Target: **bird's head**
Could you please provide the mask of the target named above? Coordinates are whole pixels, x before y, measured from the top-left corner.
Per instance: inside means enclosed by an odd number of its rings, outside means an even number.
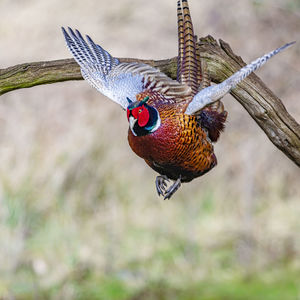
[[[147,104],[148,99],[149,101],[149,95],[141,101],[136,101],[134,102],[128,98],[127,99],[129,104],[127,108],[127,118],[129,122],[130,129],[135,136],[143,136],[152,133],[158,129],[161,124],[161,120],[158,111],[154,107]]]

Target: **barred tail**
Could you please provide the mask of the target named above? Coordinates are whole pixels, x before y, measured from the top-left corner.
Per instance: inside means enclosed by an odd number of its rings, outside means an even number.
[[[178,1],[177,4],[177,14],[178,34],[178,47],[177,74],[177,81],[181,82],[181,71],[182,63],[184,55],[184,36],[183,15],[180,1]]]
[[[194,34],[193,26],[191,18],[188,4],[188,0],[179,0],[177,4],[178,30],[178,44],[179,42],[178,51],[178,59],[177,80],[182,83],[186,84],[192,88],[193,95],[197,94],[199,87],[199,81],[201,81],[201,70],[200,61],[198,61],[197,53],[196,48],[196,37]]]
[[[197,37],[194,33],[191,17],[187,0],[178,0],[177,5],[178,34],[178,57],[177,80],[191,87],[192,89],[193,96],[206,87],[210,86],[210,79],[208,73],[206,62],[200,58],[200,47],[197,43]],[[222,103],[218,101],[206,107],[205,110],[215,112],[223,115],[224,107]]]

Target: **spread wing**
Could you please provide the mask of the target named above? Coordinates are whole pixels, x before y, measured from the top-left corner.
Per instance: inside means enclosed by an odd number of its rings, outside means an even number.
[[[284,50],[294,44],[296,42],[292,42],[284,45],[258,58],[242,68],[231,76],[222,82],[222,83],[207,87],[208,88],[203,89],[196,94],[193,99],[189,104],[185,112],[187,114],[191,115],[196,113],[207,105],[209,105],[217,101],[227,94],[249,75],[267,62],[271,58],[280,52]]]
[[[118,59],[113,57],[100,46],[94,43],[92,39],[88,36],[84,39],[78,30],[73,31],[70,27],[67,32],[63,27],[62,30],[68,47],[75,59],[80,66],[83,78],[88,81],[91,85],[103,94],[126,109],[129,104],[127,98],[131,99],[132,101],[136,101],[136,95],[142,92],[146,89],[150,89],[163,95],[165,99],[169,100],[173,102],[189,97],[191,94],[191,88],[186,85],[173,80],[157,69],[145,64],[136,62],[132,63],[121,63]]]

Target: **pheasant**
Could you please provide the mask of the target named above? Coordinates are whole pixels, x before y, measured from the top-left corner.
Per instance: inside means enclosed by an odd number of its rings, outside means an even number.
[[[178,38],[178,57],[177,80],[173,80],[155,68],[139,62],[121,62],[97,44],[87,35],[85,40],[78,30],[62,29],[67,45],[80,67],[83,78],[104,95],[120,105],[127,113],[127,118],[129,123],[128,140],[131,149],[159,174],[156,178],[156,184],[157,194],[168,200],[184,182],[189,182],[211,170],[217,163],[213,143],[217,141],[226,121],[227,114],[220,99],[251,73],[260,67],[270,58],[294,43],[289,43],[255,60],[218,85],[211,85],[206,70],[205,62],[200,59],[200,53],[193,27],[187,0],[179,0],[177,4]],[[171,179],[173,183],[168,183]]]

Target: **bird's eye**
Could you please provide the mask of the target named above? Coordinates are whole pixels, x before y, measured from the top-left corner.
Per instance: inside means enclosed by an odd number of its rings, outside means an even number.
[[[140,114],[142,111],[142,109],[139,109],[138,113]]]

